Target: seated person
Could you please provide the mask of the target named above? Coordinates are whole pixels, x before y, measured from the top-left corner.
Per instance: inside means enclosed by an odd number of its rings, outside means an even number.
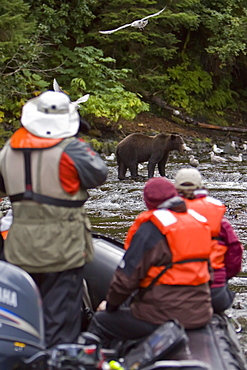
[[[144,200],[149,210],[141,213],[130,228],[125,243],[126,252],[115,272],[105,300],[101,303],[90,324],[88,331],[100,337],[105,348],[110,348],[113,340],[137,339],[149,335],[161,324],[171,319],[176,319],[187,328],[195,328],[202,327],[210,321],[213,312],[209,284],[210,276],[208,266],[208,261],[211,251],[211,235],[207,220],[196,212],[188,213],[185,202],[179,197],[174,185],[164,177],[158,177],[147,180],[144,189]],[[126,305],[126,301],[135,291],[139,291],[129,305]]]
[[[192,209],[206,217],[211,228],[212,242],[212,252],[210,258],[211,264],[214,270],[213,279],[211,284],[212,304],[215,313],[221,313],[232,306],[235,293],[228,288],[228,280],[238,274],[241,270],[243,247],[230,223],[224,215],[226,208],[221,201],[208,195],[207,190],[203,187],[201,174],[197,169],[187,168],[183,168],[177,172],[175,179],[175,185],[179,193],[185,200],[188,208]]]

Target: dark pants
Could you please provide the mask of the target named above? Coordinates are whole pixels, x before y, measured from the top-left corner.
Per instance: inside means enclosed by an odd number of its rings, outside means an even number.
[[[45,332],[45,338],[47,349],[55,345],[65,343],[77,343],[77,339],[81,332],[82,321],[83,293],[83,265],[82,267],[53,273],[35,273],[29,274],[33,279],[38,287],[41,295],[43,307]],[[1,260],[6,261],[4,254],[4,250],[0,255]]]
[[[215,288],[211,288],[212,305],[214,310],[214,313],[223,313],[226,309],[230,308],[232,304],[234,299],[235,293],[229,289],[227,284],[222,287]]]
[[[0,235],[0,260],[5,260],[3,250],[4,244],[4,240],[1,234]]]
[[[39,288],[41,294],[43,305],[45,332],[45,336],[46,344],[48,348],[61,343],[76,343],[81,330],[82,310],[81,312],[83,292],[83,267],[67,270],[62,272],[48,273],[30,274]]]
[[[137,339],[147,336],[153,332],[159,325],[151,324],[147,322],[137,319],[133,316],[129,307],[121,307],[116,311],[112,312],[108,312],[104,311],[96,312],[89,326],[88,331],[100,337],[102,344],[103,348],[110,348],[111,344],[114,340],[118,340]]]

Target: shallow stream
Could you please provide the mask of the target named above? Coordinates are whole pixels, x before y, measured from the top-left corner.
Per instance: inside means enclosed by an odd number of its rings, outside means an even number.
[[[212,149],[212,144],[194,142],[190,142],[186,143],[192,150],[183,154],[176,152],[171,152],[166,168],[166,177],[172,181],[178,169],[182,167],[191,167],[189,163],[189,155],[193,154],[200,163],[198,167],[203,177],[204,185],[208,188],[211,195],[223,201],[227,208],[226,215],[237,233],[245,249],[243,258],[242,271],[238,277],[231,279],[230,284],[236,293],[234,308],[227,312],[240,323],[242,327],[242,331],[238,334],[244,351],[247,355],[247,211],[247,151],[243,149],[242,145],[236,146],[236,153],[230,154],[235,156],[242,152],[243,156],[242,162],[236,162],[231,159],[229,154],[222,154],[220,155],[228,160],[224,163],[212,163],[210,157],[210,152]],[[139,181],[129,180],[119,181],[117,177],[117,166],[114,154],[108,156],[101,156],[108,163],[109,173],[106,183],[98,188],[89,191],[90,197],[86,204],[86,208],[92,224],[94,232],[102,233],[123,241],[127,231],[136,216],[141,212],[146,209],[142,197],[142,192],[146,178]],[[139,174],[146,177],[147,175],[147,164],[139,165]],[[217,143],[219,147],[223,147],[225,143]],[[154,176],[159,176],[157,171]]]
[[[232,309],[227,312],[232,317],[237,329],[239,324],[242,328],[238,335],[242,347],[247,357],[247,211],[247,151],[242,143],[236,147],[236,152],[232,155],[237,156],[240,152],[244,153],[242,162],[236,162],[231,159],[229,154],[222,154],[220,155],[228,160],[224,163],[215,163],[211,162],[210,155],[212,148],[212,144],[199,142],[192,140],[186,143],[192,150],[185,153],[171,152],[166,168],[166,177],[172,181],[177,171],[183,167],[191,167],[189,163],[189,155],[193,154],[200,163],[198,167],[203,177],[204,186],[208,188],[211,195],[223,201],[227,208],[226,215],[233,226],[241,241],[245,249],[243,257],[242,270],[238,277],[231,279],[230,284],[232,288],[236,293],[234,304]],[[117,167],[115,155],[111,154],[110,156],[102,156],[108,165],[109,171],[107,181],[99,188],[88,191],[90,196],[85,206],[93,227],[94,232],[105,234],[113,238],[123,241],[129,227],[137,215],[141,212],[146,209],[142,196],[143,187],[147,178],[147,163],[139,165],[139,175],[144,177],[141,181],[136,181],[129,179],[120,182],[117,177]],[[10,208],[9,200],[5,197],[1,204],[1,211]],[[224,147],[225,143],[221,142],[216,144],[220,147]],[[157,170],[154,176],[159,176]]]

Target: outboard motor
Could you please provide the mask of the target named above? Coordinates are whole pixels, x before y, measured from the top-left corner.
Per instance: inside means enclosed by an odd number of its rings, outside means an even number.
[[[6,262],[0,261],[0,370],[10,370],[25,359],[40,351],[45,349],[43,315],[41,298],[37,287],[33,280],[27,272],[17,267]]]

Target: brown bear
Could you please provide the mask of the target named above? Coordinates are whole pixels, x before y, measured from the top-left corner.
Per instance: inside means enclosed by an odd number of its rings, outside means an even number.
[[[138,163],[148,162],[148,178],[153,177],[156,164],[158,164],[159,173],[161,176],[165,176],[165,166],[168,160],[169,152],[175,150],[182,151],[186,149],[186,146],[182,137],[177,134],[165,134],[161,133],[154,136],[149,136],[139,133],[134,133],[129,135],[119,142],[116,149],[116,155],[118,167],[118,179],[122,180],[126,179],[125,175],[128,168],[132,178],[138,178]]]

